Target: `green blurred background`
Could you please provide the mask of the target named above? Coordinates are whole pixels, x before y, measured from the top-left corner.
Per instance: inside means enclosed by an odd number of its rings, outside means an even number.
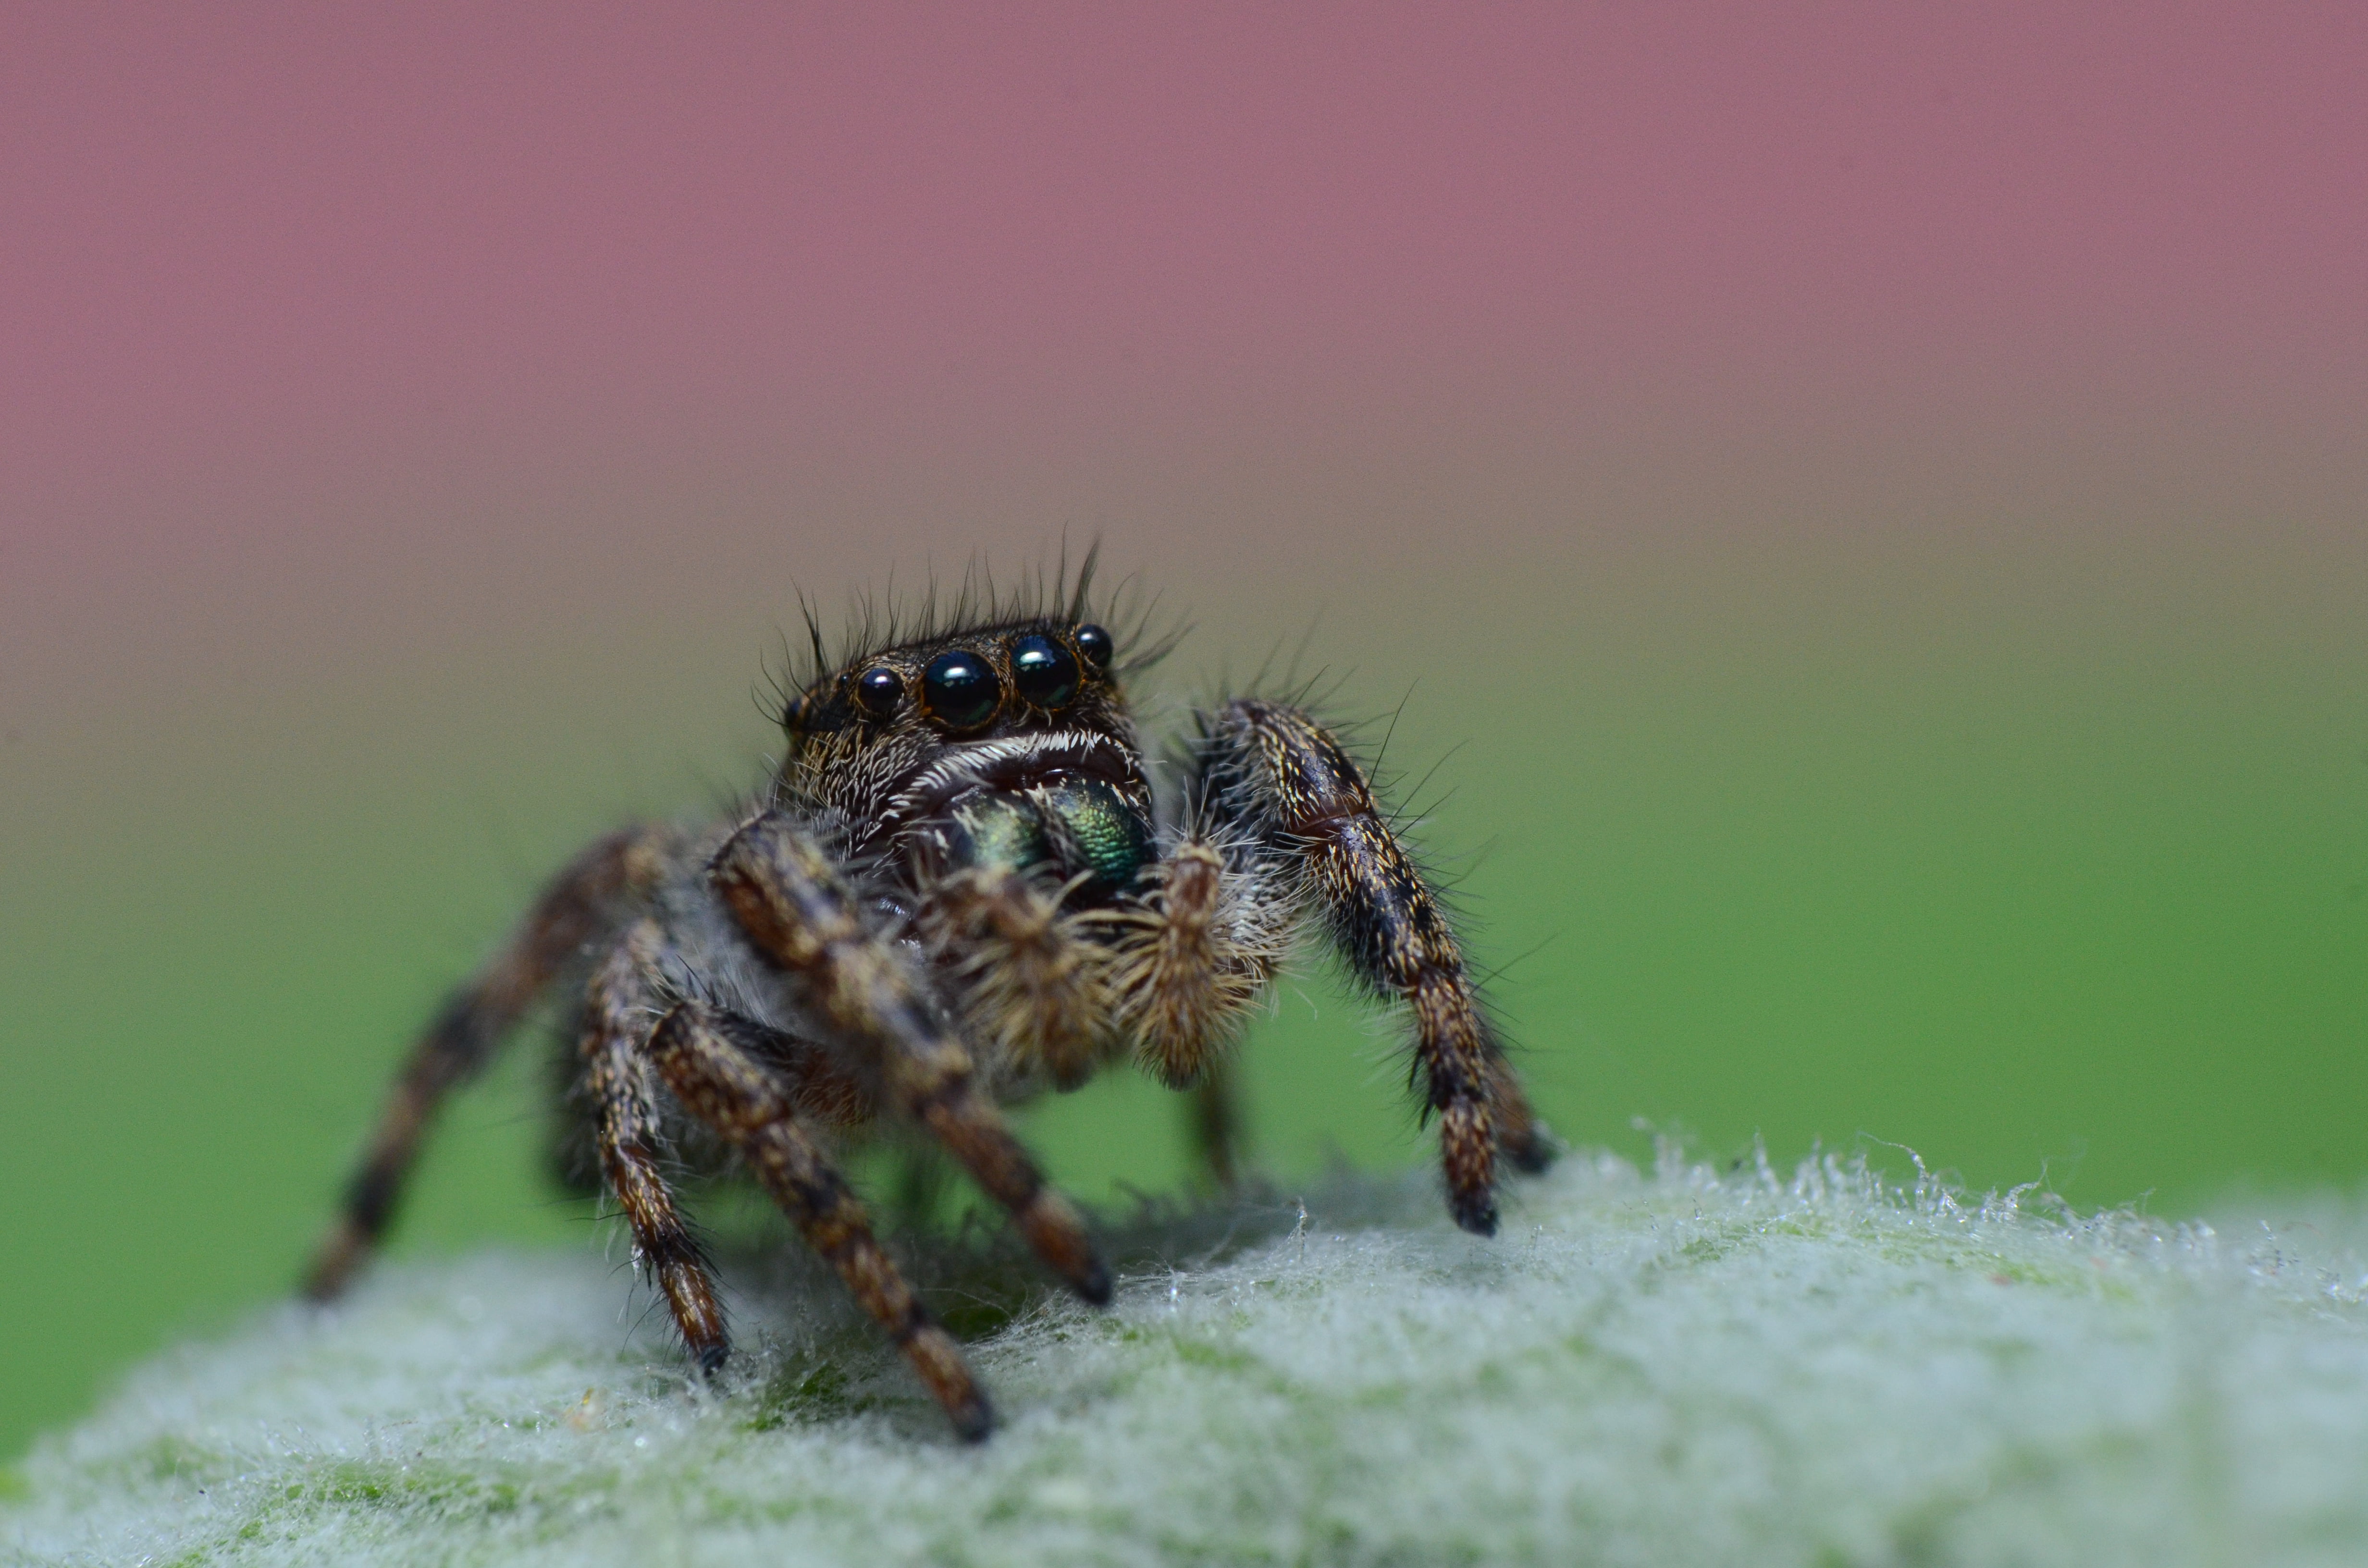
[[[796,608],[984,560],[1009,573],[1093,537],[1197,627],[1149,690],[1154,720],[1305,638],[1344,714],[1395,720],[1390,765],[1421,790],[1423,844],[1451,875],[1544,1112],[1570,1141],[1644,1155],[1640,1119],[1713,1155],[1906,1145],[1976,1189],[2042,1178],[2075,1203],[2188,1216],[2237,1188],[2355,1187],[2368,1173],[2368,136],[2357,13],[2295,8],[2122,18],[2077,7],[1806,7],[1706,28],[1677,12],[1187,10],[469,9],[141,13],[31,7],[0,55],[0,992],[1,1455],[76,1414],[114,1369],[285,1292],[412,1030],[577,843],[629,816],[695,812],[756,780],[773,733],[752,698]],[[1376,1168],[1422,1160],[1394,1035],[1316,974],[1289,986],[1247,1048],[1256,1159],[1287,1187],[1337,1156]],[[450,1109],[393,1249],[613,1244],[539,1185],[536,1074],[523,1052]],[[1030,1135],[1083,1196],[1172,1188],[1184,1168],[1172,1097],[1115,1078],[1030,1114]]]
[[[1204,693],[1305,632],[1346,715],[1395,715],[1392,770],[1430,778],[1422,839],[1452,877],[1546,1114],[1573,1141],[1643,1154],[1640,1118],[1725,1157],[1762,1136],[1778,1161],[1871,1138],[1908,1145],[1977,1188],[2043,1177],[2073,1201],[2186,1215],[2234,1185],[2353,1184],[2368,1170],[2358,1119],[2368,1099],[2368,743],[2357,619],[2368,560],[2331,496],[2283,490],[2276,551],[2203,505],[2106,495],[2026,451],[2014,483],[1929,476],[1912,503],[1861,479],[1793,475],[1741,502],[1647,472],[1531,475],[1526,494],[1492,474],[1352,462],[1303,483],[1253,471],[1186,502],[1173,526],[1109,524],[1110,560],[1140,569],[1199,624],[1150,695]],[[410,1030],[576,842],[621,817],[692,811],[753,777],[771,733],[749,696],[788,613],[797,539],[835,506],[778,495],[717,494],[706,554],[670,580],[609,555],[478,554],[466,586],[390,580],[415,540],[311,578],[364,586],[246,603],[223,658],[154,661],[116,688],[121,710],[12,733],[8,898],[0,950],[12,1075],[0,1152],[17,1284],[0,1298],[9,1445],[76,1408],[103,1369],[287,1286]],[[1405,1099],[1395,1037],[1317,975],[1292,985],[1247,1048],[1258,1160],[1286,1185],[1338,1155],[1373,1167],[1425,1158]],[[535,1052],[524,1051],[451,1109],[395,1241],[398,1256],[499,1239],[567,1247],[610,1243],[539,1185]],[[1110,1081],[1042,1109],[1030,1127],[1062,1179],[1092,1199],[1173,1187],[1184,1171],[1178,1102],[1144,1083]],[[1024,494],[976,530],[1019,562],[1045,547]],[[1607,487],[1671,525],[1656,539],[1589,530]],[[1438,495],[1496,519],[1486,530],[1432,527]],[[2108,522],[2067,540],[2044,519],[2078,506]],[[626,493],[603,504],[623,518],[668,503]],[[1260,548],[1224,518],[1280,519]]]

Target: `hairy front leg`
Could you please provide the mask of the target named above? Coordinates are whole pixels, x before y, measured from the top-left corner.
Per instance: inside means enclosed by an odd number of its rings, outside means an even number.
[[[757,1180],[816,1253],[829,1262],[868,1313],[884,1327],[966,1440],[984,1439],[993,1426],[988,1403],[951,1336],[932,1318],[875,1239],[860,1203],[798,1119],[789,1095],[774,1074],[723,1036],[710,1009],[694,1001],[674,1006],[649,1038],[647,1055],[684,1107],[740,1150]]]
[[[1089,1302],[1108,1301],[1110,1278],[1075,1208],[1044,1180],[980,1082],[967,1050],[936,1022],[916,965],[893,943],[866,926],[843,879],[821,846],[783,815],[770,812],[750,821],[719,851],[711,872],[718,892],[756,949],[801,983],[809,1003],[840,1042],[872,1058],[889,1096],[906,1115],[928,1130],[996,1201],[1007,1209],[1035,1252]]]
[[[660,1168],[658,1117],[644,1052],[664,1002],[655,975],[663,947],[657,925],[645,919],[630,929],[596,972],[587,990],[582,1051],[585,1088],[597,1116],[595,1135],[603,1175],[632,1231],[636,1266],[643,1269],[665,1299],[688,1351],[702,1372],[714,1373],[728,1357],[728,1336],[706,1261],[682,1218]]]
[[[336,1298],[387,1229],[429,1123],[449,1092],[478,1073],[537,997],[584,949],[614,928],[620,906],[655,884],[666,866],[666,840],[661,831],[641,827],[598,841],[553,880],[507,941],[472,980],[453,994],[415,1048],[393,1086],[373,1134],[347,1187],[338,1219],[319,1244],[305,1278],[304,1292],[317,1301]]]
[[[1495,1157],[1500,1141],[1516,1165],[1535,1170],[1551,1159],[1551,1147],[1493,1033],[1440,902],[1383,820],[1362,771],[1323,727],[1295,709],[1247,698],[1230,702],[1207,720],[1201,761],[1203,796],[1221,819],[1237,824],[1279,859],[1304,866],[1306,886],[1353,971],[1379,994],[1406,1002],[1415,1020],[1416,1068],[1426,1083],[1428,1108],[1439,1118],[1441,1157],[1452,1212],[1461,1227],[1486,1235],[1496,1230]]]

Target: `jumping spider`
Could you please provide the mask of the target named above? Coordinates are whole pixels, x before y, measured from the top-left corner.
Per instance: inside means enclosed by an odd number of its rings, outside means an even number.
[[[1449,1209],[1466,1231],[1493,1233],[1497,1153],[1536,1171],[1552,1153],[1484,1012],[1450,923],[1341,743],[1293,705],[1240,697],[1202,710],[1177,764],[1182,788],[1159,810],[1123,692],[1133,665],[1087,610],[1088,572],[1049,607],[959,608],[951,621],[830,661],[815,635],[812,676],[785,703],[786,754],[769,787],[745,813],[697,831],[636,826],[595,843],[560,873],[487,964],[451,997],[414,1049],[309,1273],[308,1294],[333,1299],[384,1232],[427,1124],[446,1094],[476,1073],[541,994],[564,987],[581,1027],[564,1072],[572,1136],[631,1225],[635,1260],[660,1290],[695,1364],[714,1372],[729,1346],[710,1271],[661,1171],[661,1159],[748,1171],[893,1338],[965,1438],[987,1434],[991,1409],[958,1347],[901,1278],[834,1162],[832,1132],[896,1117],[934,1139],[1009,1214],[1038,1256],[1090,1303],[1109,1301],[1111,1278],[1079,1216],[1008,1130],[998,1105],[1045,1083],[1069,1088],[1124,1054],[1172,1088],[1201,1085],[1202,1150],[1222,1182],[1232,1164],[1218,1067],[1306,920],[1318,921],[1360,982],[1412,1012],[1416,1073],[1437,1118]]]

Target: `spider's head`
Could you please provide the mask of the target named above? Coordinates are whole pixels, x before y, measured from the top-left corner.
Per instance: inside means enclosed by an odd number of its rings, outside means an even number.
[[[907,863],[940,869],[996,864],[1054,873],[1090,897],[1124,888],[1151,857],[1152,807],[1138,742],[1117,676],[1114,639],[1097,623],[1059,618],[1032,618],[962,629],[866,653],[791,697],[783,714],[789,743],[779,788],[784,802],[826,812],[846,824],[858,851],[890,851]]]

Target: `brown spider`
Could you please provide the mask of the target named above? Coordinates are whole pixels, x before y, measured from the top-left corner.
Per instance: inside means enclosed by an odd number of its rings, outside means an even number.
[[[951,619],[833,663],[814,637],[814,669],[785,706],[786,758],[748,812],[696,832],[638,826],[595,843],[557,877],[484,968],[452,996],[415,1048],[307,1278],[312,1298],[335,1298],[385,1229],[428,1121],[446,1093],[478,1071],[538,996],[565,982],[582,1020],[567,1105],[693,1359],[712,1373],[729,1347],[709,1269],[660,1171],[662,1153],[708,1170],[744,1165],[901,1348],[963,1437],[985,1437],[992,1414],[958,1346],[900,1278],[833,1160],[829,1132],[898,1117],[933,1136],[1011,1216],[1035,1253],[1090,1303],[1108,1301],[1111,1279],[1079,1217],[1008,1129],[998,1105],[1045,1083],[1069,1088],[1122,1054],[1175,1088],[1201,1085],[1199,1134],[1214,1175],[1231,1178],[1230,1117],[1215,1071],[1307,918],[1319,920],[1361,983],[1412,1010],[1417,1069],[1438,1119],[1449,1207],[1463,1229],[1493,1233],[1497,1151],[1525,1171],[1543,1168],[1552,1150],[1496,1040],[1447,918],[1339,741],[1292,705],[1239,697],[1199,714],[1173,806],[1161,815],[1128,710],[1115,639],[1087,614],[1091,566],[1052,608],[957,608]]]

